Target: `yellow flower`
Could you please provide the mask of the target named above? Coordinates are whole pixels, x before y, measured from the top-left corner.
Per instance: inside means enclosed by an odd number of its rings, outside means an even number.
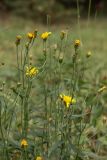
[[[105,86],[101,87],[98,91],[98,93],[100,93],[107,89],[107,86]]]
[[[35,76],[38,72],[38,69],[35,67],[29,66],[31,67],[26,67],[26,76],[31,77]]]
[[[67,108],[71,107],[69,106],[76,103],[76,101],[73,97],[69,96],[66,96],[61,94],[60,97],[61,99],[64,103]]]
[[[80,40],[75,40],[74,45],[75,47],[79,47],[80,45]]]
[[[45,32],[41,34],[41,38],[46,41],[48,37],[53,33],[50,32]]]
[[[31,39],[35,38],[35,34],[33,32],[29,32],[28,34],[27,32],[27,36],[29,40],[33,40]]]
[[[36,160],[42,160],[44,159],[40,156],[38,156],[37,155]]]
[[[19,45],[22,38],[19,34],[17,37],[16,35],[16,43],[15,41],[16,45]]]
[[[21,147],[27,147],[28,145],[28,143],[26,139],[22,139],[21,143]]]

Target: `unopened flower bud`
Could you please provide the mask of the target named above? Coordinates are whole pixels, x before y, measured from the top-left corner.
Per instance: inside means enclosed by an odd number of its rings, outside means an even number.
[[[11,86],[10,89],[14,90],[15,88],[15,86]]]
[[[17,37],[16,35],[16,43],[15,41],[17,47],[19,45],[22,38],[19,34]]]
[[[29,57],[31,61],[33,56],[31,54],[30,53]]]
[[[0,92],[4,91],[3,90],[2,86],[0,89]]]
[[[34,38],[38,37],[37,36],[37,34],[38,30],[36,29],[35,28],[34,34]]]
[[[65,31],[61,31],[60,36],[60,37],[62,41],[65,37],[66,33]]]
[[[92,55],[91,51],[89,51],[86,55],[87,59],[88,58]]]
[[[20,87],[21,85],[21,83],[19,81],[17,84],[17,87]]]
[[[107,116],[103,116],[102,120],[103,122],[103,124],[107,124]]]
[[[3,61],[1,64],[2,66],[6,64],[4,63]]]
[[[63,56],[62,54],[59,58],[59,63],[62,63],[63,61]]]
[[[52,122],[52,117],[49,117],[49,122]]]
[[[25,45],[25,46],[28,50],[29,46],[29,42],[28,41]]]
[[[75,48],[78,48],[80,45],[80,40],[75,40],[74,45]]]
[[[58,47],[57,48],[57,44],[54,44],[54,50],[56,51]]]
[[[3,81],[3,85],[5,85],[5,81]]]

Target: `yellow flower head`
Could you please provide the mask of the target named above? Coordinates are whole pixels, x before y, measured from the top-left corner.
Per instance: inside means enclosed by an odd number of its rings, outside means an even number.
[[[16,43],[15,41],[16,45],[19,45],[22,38],[19,34],[17,37],[16,35]]]
[[[48,37],[53,33],[50,32],[45,32],[41,34],[41,38],[45,41],[46,41]]]
[[[36,160],[42,160],[44,159],[40,156],[38,156],[37,155]]]
[[[64,103],[67,108],[71,107],[69,106],[76,103],[76,100],[70,96],[66,96],[61,94],[60,97],[61,99]]]
[[[28,143],[26,139],[22,139],[21,142],[21,147],[27,147],[28,145]]]
[[[98,91],[98,93],[100,93],[107,89],[107,86],[105,86],[101,87]]]
[[[27,32],[27,36],[29,40],[31,40],[35,38],[35,34],[33,32],[29,32],[28,34]]]
[[[80,45],[80,40],[75,40],[74,45],[75,47],[79,47]]]
[[[31,67],[26,67],[26,76],[31,77],[35,76],[38,72],[38,69],[35,67],[29,66]]]

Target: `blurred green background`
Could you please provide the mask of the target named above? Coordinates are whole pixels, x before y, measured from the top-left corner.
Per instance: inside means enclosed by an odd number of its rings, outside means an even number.
[[[44,23],[46,23],[46,15],[49,14],[51,15],[53,23],[60,20],[60,22],[65,22],[65,19],[69,21],[68,18],[72,16],[73,19],[73,17],[75,18],[77,11],[77,2],[79,3],[80,11],[82,17],[87,17],[88,7],[89,7],[89,3],[91,3],[91,14],[93,17],[96,13],[97,12],[100,16],[104,15],[102,16],[106,15],[107,11],[106,9],[107,3],[107,1],[105,0],[0,0],[0,12],[1,18],[3,15],[7,16],[10,14],[21,16],[25,18],[29,18],[35,21],[40,21]],[[66,17],[66,18],[64,17],[65,15]]]

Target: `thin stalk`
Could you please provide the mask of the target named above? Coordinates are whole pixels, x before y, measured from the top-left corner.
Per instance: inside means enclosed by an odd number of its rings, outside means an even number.
[[[18,74],[18,81],[20,81],[20,73],[19,60],[19,49],[17,44],[16,49],[17,62]]]
[[[96,23],[96,21],[98,13],[97,9],[96,8],[94,19]]]
[[[78,30],[80,40],[81,40],[80,27],[80,13],[79,0],[77,0],[77,18]]]
[[[32,85],[32,81],[29,81],[28,79],[28,85],[25,96],[23,100],[23,104],[24,114],[23,112],[24,116],[24,120],[23,131],[23,137],[26,138],[27,136],[28,122],[28,116],[29,112],[28,107],[28,102],[31,90]]]
[[[28,58],[29,48],[29,43],[27,48],[26,46],[25,57],[24,55],[24,60],[22,68],[22,80],[23,88],[24,90],[25,80],[25,74],[23,73],[25,73],[24,69],[25,71],[25,66]]]
[[[89,0],[88,12],[88,16],[87,27],[88,27],[90,20],[91,7],[91,0]]]

